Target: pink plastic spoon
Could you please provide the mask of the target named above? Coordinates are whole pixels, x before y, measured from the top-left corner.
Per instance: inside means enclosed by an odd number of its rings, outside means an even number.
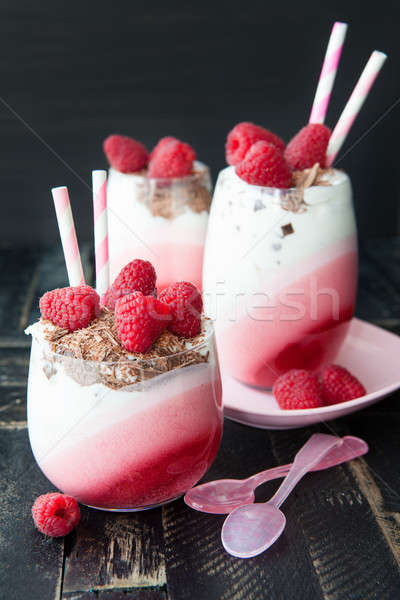
[[[267,481],[286,476],[292,464],[288,464],[265,470],[246,479],[222,479],[202,484],[193,488],[187,492],[184,498],[185,503],[192,508],[199,511],[216,514],[224,514],[229,513],[240,506],[249,504],[254,502],[254,490],[261,484]],[[332,448],[312,469],[313,471],[326,469],[361,456],[368,452],[368,445],[362,439],[351,436],[342,437],[343,444]]]
[[[222,528],[221,537],[223,545],[227,552],[236,557],[247,558],[255,556],[263,552],[273,544],[281,534],[286,524],[286,518],[279,508],[301,478],[317,464],[334,446],[343,445],[343,439],[325,434],[313,434],[296,455],[289,472],[273,497],[266,503],[251,504],[237,508],[227,517]]]

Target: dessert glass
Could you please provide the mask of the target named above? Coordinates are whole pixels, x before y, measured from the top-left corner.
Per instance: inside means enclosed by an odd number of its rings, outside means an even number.
[[[221,382],[212,326],[200,344],[183,352],[150,360],[139,360],[114,363],[84,360],[50,351],[48,344],[33,335],[28,384],[28,423],[31,446],[37,462],[42,471],[57,488],[74,497],[81,503],[104,510],[135,511],[154,507],[173,500],[191,488],[207,471],[218,450],[222,431]]]
[[[242,382],[260,387],[270,388],[278,376],[292,368],[319,369],[322,365],[333,361],[346,335],[354,310],[357,281],[357,238],[350,180],[344,172],[332,169],[322,172],[318,186],[285,190],[250,185],[237,176],[232,166],[221,171],[217,182],[212,206],[206,243],[203,276],[205,311],[215,319],[217,342],[222,368]]]
[[[145,173],[133,174],[125,174],[111,168],[109,172],[108,185],[108,219],[110,262],[110,276],[112,282],[120,271],[127,263],[136,258],[148,260],[152,263],[158,275],[157,285],[161,289],[177,281],[190,281],[201,289],[203,253],[211,196],[211,181],[208,167],[195,160],[194,167],[194,174],[179,178],[148,178]]]

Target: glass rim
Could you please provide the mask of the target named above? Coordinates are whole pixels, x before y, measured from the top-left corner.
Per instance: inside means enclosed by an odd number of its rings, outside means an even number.
[[[95,360],[80,358],[67,354],[63,354],[55,351],[50,348],[52,342],[35,335],[32,331],[27,334],[32,336],[32,341],[37,342],[46,355],[53,357],[58,360],[63,360],[63,359],[81,364],[93,365],[109,367],[115,367],[128,365],[132,366],[136,365],[141,367],[144,370],[150,370],[159,363],[166,360],[182,357],[192,352],[197,352],[208,346],[214,336],[215,332],[214,324],[212,319],[207,318],[207,326],[205,330],[201,332],[201,341],[191,347],[174,353],[153,357],[139,356],[134,353],[130,354],[131,358],[124,358],[117,361],[109,361]]]
[[[150,177],[146,175],[141,171],[137,173],[122,173],[110,165],[109,170],[122,175],[136,178],[139,180],[151,182],[159,182],[163,184],[171,183],[189,183],[206,175],[210,173],[209,167],[204,163],[195,159],[194,163],[194,167],[198,169],[198,171],[181,177],[173,177],[169,178],[165,177]]]

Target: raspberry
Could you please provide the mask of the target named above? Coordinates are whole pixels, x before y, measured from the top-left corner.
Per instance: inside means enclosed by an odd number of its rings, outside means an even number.
[[[32,507],[32,515],[35,525],[39,531],[49,536],[54,537],[65,536],[73,530],[80,520],[80,510],[77,502],[73,497],[59,493],[48,493],[38,497],[35,501]]]
[[[315,163],[319,163],[321,167],[325,167],[326,161],[326,152],[331,133],[329,128],[322,124],[308,124],[297,133],[288,144],[284,154],[288,164],[292,170],[301,170],[312,167]]]
[[[338,365],[329,365],[321,369],[320,376],[322,387],[323,400],[326,405],[332,405],[354,399],[365,395],[366,391],[364,387],[355,376],[354,376],[346,369]]]
[[[132,352],[145,353],[150,350],[152,345],[166,327],[171,318],[169,307],[152,296],[144,296],[139,292],[135,292],[119,299],[116,304],[115,309],[115,318],[119,339],[126,349]]]
[[[136,259],[126,264],[102,298],[101,304],[114,311],[116,300],[135,291],[139,291],[146,296],[155,294],[156,273],[152,264],[148,261]]]
[[[260,126],[247,122],[243,122],[236,125],[228,134],[225,148],[226,150],[226,160],[229,165],[237,165],[244,159],[246,154],[253,144],[258,141],[265,141],[271,143],[283,152],[285,145],[283,141],[277,136],[268,130]]]
[[[148,172],[148,176],[152,178],[167,178],[182,177],[191,174],[193,169],[193,162],[196,156],[194,150],[190,145],[175,139],[169,139],[169,141],[161,141],[156,147],[152,154],[152,158],[149,164]]]
[[[170,306],[171,312],[172,320],[168,327],[175,335],[190,338],[200,333],[201,329],[201,315],[203,304],[200,293],[194,285],[188,282],[179,282],[170,286],[162,291],[159,296],[159,300]]]
[[[178,141],[177,138],[171,136],[168,136],[161,138],[151,152],[149,156],[149,161],[151,161],[155,156],[161,148],[165,147],[165,145],[172,141]],[[193,156],[193,161],[195,158],[195,156]]]
[[[111,135],[104,140],[103,147],[104,152],[111,166],[117,170],[124,173],[130,173],[139,171],[145,168],[148,162],[148,154],[147,150],[143,144],[129,137],[118,135]]]
[[[73,287],[59,288],[45,293],[40,300],[40,309],[43,319],[49,320],[54,324],[71,332],[78,329],[86,328],[93,320],[99,316],[100,309],[99,304],[100,300],[98,295],[94,289],[87,285]]]
[[[289,188],[292,183],[292,174],[281,152],[274,145],[264,141],[259,141],[252,145],[244,160],[236,166],[236,173],[240,178],[253,185],[265,186],[279,188]]]
[[[300,369],[293,369],[278,378],[273,386],[273,393],[281,409],[303,409],[316,408],[323,405],[320,383],[316,375],[308,371]]]

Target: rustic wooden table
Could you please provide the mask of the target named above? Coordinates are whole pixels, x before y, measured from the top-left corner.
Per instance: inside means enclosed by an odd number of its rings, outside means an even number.
[[[47,539],[35,530],[30,515],[31,505],[36,496],[53,489],[36,465],[29,447],[25,403],[29,342],[22,332],[26,324],[38,318],[38,297],[49,289],[66,285],[64,263],[59,249],[3,248],[0,254],[2,280],[0,299],[0,598],[6,600],[90,599],[117,600],[128,598],[144,600],[259,600],[264,599],[303,600],[393,600],[400,597],[400,434],[399,393],[365,410],[329,424],[335,433],[358,435],[370,444],[370,452],[363,458],[333,469],[308,475],[286,502],[287,527],[279,540],[267,553],[249,560],[236,559],[224,553],[220,541],[221,517],[198,513],[189,509],[179,500],[163,508],[137,514],[110,514],[82,508],[82,519],[75,532],[63,539]],[[270,466],[289,462],[301,444],[315,431],[328,431],[325,425],[292,431],[268,431],[253,429],[226,420],[223,441],[219,454],[207,478],[231,476],[243,477]],[[357,315],[400,334],[400,239],[370,241],[361,246],[360,283]],[[270,483],[258,489],[257,500],[268,499],[276,484]],[[91,282],[90,251],[85,247],[83,255],[87,280]]]

